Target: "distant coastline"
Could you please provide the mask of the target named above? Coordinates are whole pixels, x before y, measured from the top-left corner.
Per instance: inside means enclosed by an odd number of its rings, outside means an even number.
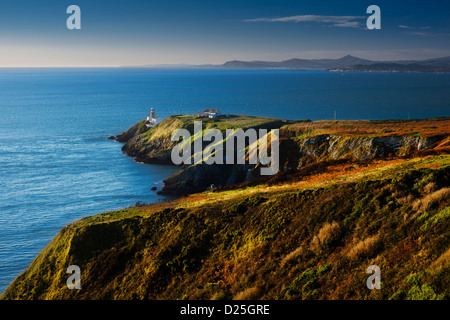
[[[289,69],[297,71],[305,71],[309,69],[322,70],[332,72],[379,72],[402,73],[450,73],[450,57],[446,57],[421,60],[376,61],[364,59],[348,55],[338,59],[300,59],[296,58],[278,62],[270,61],[244,61],[238,60],[228,61],[223,64],[216,65],[212,64],[190,65],[192,64],[174,64],[131,66],[123,66],[123,68],[207,68],[230,69]]]

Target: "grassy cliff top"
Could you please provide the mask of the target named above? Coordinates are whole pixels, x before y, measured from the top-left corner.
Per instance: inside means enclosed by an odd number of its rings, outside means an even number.
[[[167,118],[153,128],[147,129],[145,128],[146,121],[142,121],[131,128],[129,135],[140,135],[144,137],[149,141],[163,138],[166,139],[177,129],[186,129],[193,135],[194,121],[201,121],[203,126],[203,130],[215,128],[223,132],[227,129],[245,129],[253,127],[271,129],[281,129],[282,136],[303,138],[321,135],[334,135],[357,138],[362,137],[377,137],[404,136],[425,138],[439,136],[450,136],[450,117],[427,119],[399,120],[323,120],[319,121],[301,120],[285,120],[273,118],[260,117],[240,115],[219,116],[213,119],[205,118],[199,118],[194,115],[175,115]]]
[[[276,122],[280,122],[280,126],[285,123],[283,120],[271,118],[247,116],[241,115],[232,115],[228,116],[222,115],[213,119],[207,118],[199,118],[194,115],[175,115],[167,118],[160,123],[143,134],[149,138],[155,139],[169,135],[176,129],[186,129],[193,135],[193,125],[195,121],[201,121],[203,126],[203,130],[212,129],[217,129],[224,132],[227,129],[246,129],[252,127],[256,127]]]
[[[297,135],[305,137],[326,134],[356,137],[410,136],[425,137],[450,134],[450,117],[442,117],[444,118],[404,120],[327,120],[306,122],[306,121],[290,123],[281,128],[292,131]]]

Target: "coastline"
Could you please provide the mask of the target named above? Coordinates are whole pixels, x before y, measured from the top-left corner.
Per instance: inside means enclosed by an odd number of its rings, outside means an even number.
[[[435,183],[436,192],[445,189],[446,185],[440,177],[448,175],[450,166],[449,117],[441,119],[373,121],[292,121],[281,127],[286,147],[282,153],[290,150],[294,146],[302,147],[302,167],[294,171],[287,168],[300,159],[291,152],[287,152],[286,165],[279,175],[265,180],[252,180],[220,186],[216,190],[202,191],[187,195],[180,195],[173,201],[137,206],[84,218],[63,228],[25,271],[16,278],[0,299],[24,298],[69,299],[130,299],[134,294],[143,299],[170,299],[183,297],[183,293],[191,292],[190,298],[200,299],[220,294],[227,300],[241,293],[243,287],[237,283],[215,287],[218,291],[194,290],[192,286],[197,286],[198,272],[210,278],[209,264],[226,263],[221,256],[227,254],[223,249],[229,224],[233,224],[237,236],[229,240],[236,255],[247,245],[251,249],[243,256],[247,264],[256,259],[263,265],[262,259],[293,267],[290,262],[296,260],[289,252],[293,250],[304,259],[314,259],[314,247],[297,252],[291,245],[283,244],[283,229],[300,230],[311,223],[299,216],[298,225],[291,225],[296,207],[306,205],[317,210],[316,221],[312,225],[316,234],[325,222],[321,216],[321,205],[335,206],[337,202],[353,198],[343,195],[351,189],[358,194],[353,204],[344,204],[334,217],[343,229],[348,205],[354,208],[370,194],[387,197],[386,189],[394,188],[401,193],[401,183],[417,183],[425,178]],[[60,279],[55,284],[65,281],[64,273],[58,272],[67,263],[77,263],[84,266],[88,284],[82,292],[71,292],[42,281],[48,277],[47,271],[57,274]],[[283,299],[298,297],[299,291],[293,287],[289,294],[279,286],[275,293],[266,292],[258,281],[267,275],[257,273],[250,298],[275,297]],[[344,256],[353,244],[352,233],[344,235],[333,247]],[[395,223],[404,224],[400,218],[410,203],[386,206],[386,210],[393,210],[400,220]],[[375,253],[388,257],[393,251],[380,244],[366,257],[377,260]],[[185,289],[176,289],[170,285],[172,276],[183,274],[186,284]],[[128,278],[129,284],[117,292],[111,284]],[[264,258],[263,250],[282,250],[281,259],[271,255]],[[379,149],[377,143],[388,143],[391,149],[404,154],[390,155],[387,148]],[[432,208],[436,214],[445,214],[445,201]],[[137,271],[147,265],[154,265],[156,269],[142,275]],[[139,288],[139,283],[159,284],[160,289],[152,291],[151,287]],[[403,130],[408,132],[410,125],[416,132],[403,138],[396,135]],[[291,279],[284,274],[278,273],[277,277],[288,286]],[[404,126],[388,133],[385,126],[395,127],[393,123],[400,123]],[[391,242],[386,229],[379,244]],[[287,215],[283,209],[290,200],[293,211]],[[419,227],[413,229],[413,237],[423,237]],[[321,291],[321,296],[331,298],[342,297],[343,292],[330,296]],[[304,234],[301,238],[306,244],[315,242]],[[334,123],[333,131],[323,132],[330,122]],[[341,195],[330,202],[324,200],[332,194]],[[352,222],[352,226],[363,222],[362,215]],[[101,262],[113,261],[114,271]],[[25,290],[32,282],[35,289],[32,293]],[[330,145],[341,146],[341,149],[330,149]],[[307,135],[298,135],[308,127]],[[415,178],[411,181],[406,178],[411,173]],[[135,131],[138,137],[147,133]],[[48,264],[48,261],[61,261],[56,264]],[[359,291],[360,298],[369,298]],[[311,199],[304,205],[301,199]],[[122,271],[130,275],[123,279]],[[212,254],[220,249],[219,257]],[[375,129],[380,137],[373,137]],[[329,156],[333,154],[340,155],[334,159]],[[254,225],[254,219],[263,219]],[[199,263],[207,258],[208,264]],[[346,154],[357,155],[349,159]],[[222,274],[221,279],[225,282],[226,276]],[[430,242],[434,236],[427,235]],[[240,235],[238,230],[247,230]],[[438,140],[435,132],[440,132]],[[153,254],[148,256],[151,247]],[[317,261],[324,266],[328,264]],[[345,149],[347,153],[339,153]]]

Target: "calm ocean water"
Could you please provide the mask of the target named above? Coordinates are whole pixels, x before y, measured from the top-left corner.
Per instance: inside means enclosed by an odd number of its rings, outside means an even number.
[[[26,268],[62,227],[80,218],[133,205],[138,201],[154,202],[164,198],[149,190],[154,186],[161,187],[164,179],[177,170],[173,167],[138,164],[121,152],[122,144],[106,139],[112,135],[116,135],[146,117],[151,106],[156,109],[158,117],[164,118],[170,115],[196,113],[207,107],[216,107],[225,113],[242,114],[290,119],[333,119],[335,110],[338,119],[391,119],[412,118],[450,116],[450,75],[415,74],[354,73],[300,72],[281,70],[145,69],[4,69],[0,73],[0,292],[4,291],[11,281]]]

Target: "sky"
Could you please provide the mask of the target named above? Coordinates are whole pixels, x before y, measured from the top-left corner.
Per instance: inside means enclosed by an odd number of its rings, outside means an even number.
[[[255,60],[280,61],[295,58],[338,58],[348,54],[372,60],[398,60],[423,59],[450,56],[450,1],[380,1],[376,0],[332,1],[290,1],[276,0],[239,1],[233,0],[222,1],[176,0],[154,1],[132,0],[16,0],[0,2],[0,67],[98,67],[170,64],[220,64],[232,60]],[[367,30],[366,21],[369,16],[366,12],[368,5],[378,5],[381,10],[381,30]],[[71,4],[81,8],[81,30],[68,30],[66,22],[70,15],[66,11]]]

